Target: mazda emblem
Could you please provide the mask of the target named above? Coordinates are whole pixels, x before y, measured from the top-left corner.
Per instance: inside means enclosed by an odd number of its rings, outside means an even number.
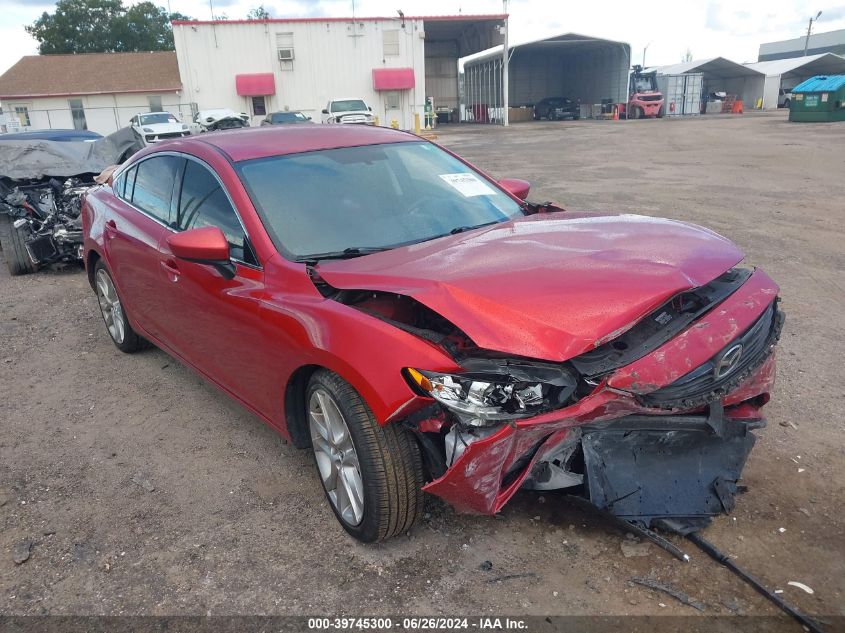
[[[743,347],[741,344],[736,344],[725,351],[715,363],[714,372],[715,379],[718,380],[726,376],[736,368],[742,355]]]

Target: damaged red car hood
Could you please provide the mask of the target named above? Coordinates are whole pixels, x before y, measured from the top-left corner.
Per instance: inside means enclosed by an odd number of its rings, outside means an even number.
[[[676,221],[632,215],[580,215],[560,213],[531,216],[481,229],[353,259],[321,262],[318,266],[320,277],[336,288],[381,291],[410,296],[455,324],[481,348],[532,358],[563,361],[616,337],[677,293],[706,284],[742,260],[743,254],[730,241],[704,228]]]

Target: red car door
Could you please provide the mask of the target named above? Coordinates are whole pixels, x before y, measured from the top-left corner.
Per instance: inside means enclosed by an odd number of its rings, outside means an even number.
[[[104,248],[107,261],[127,312],[143,331],[155,337],[159,337],[162,312],[158,300],[162,283],[160,278],[158,245],[170,230],[166,227],[171,221],[171,205],[177,170],[182,160],[170,154],[144,159],[123,174],[116,182],[115,193],[103,230]]]
[[[263,374],[270,370],[261,366],[268,344],[259,315],[261,298],[264,291],[264,277],[250,245],[242,224],[220,180],[206,164],[188,157],[178,190],[176,231],[209,226],[218,226],[227,237],[236,273],[232,279],[226,279],[214,267],[178,259],[173,255],[164,236],[159,245],[159,271],[163,288],[160,297],[166,317],[166,330],[162,334],[162,341],[181,357],[261,413],[270,416],[272,403],[281,401],[279,394],[270,394],[257,386],[256,373]]]

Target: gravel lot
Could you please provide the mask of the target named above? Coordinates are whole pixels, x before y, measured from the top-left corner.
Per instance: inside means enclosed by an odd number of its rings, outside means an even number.
[[[611,525],[578,509],[560,494],[520,493],[498,518],[458,516],[435,499],[411,534],[377,546],[361,546],[346,536],[327,507],[309,455],[285,444],[273,431],[158,349],[127,357],[111,345],[83,272],[73,269],[13,278],[0,268],[0,486],[0,614],[603,614],[700,614],[664,594],[630,583],[632,577],[649,577],[669,583],[706,604],[705,614],[779,614],[767,601],[685,541],[676,541],[692,555],[692,563],[682,564],[651,544],[635,545]],[[767,409],[769,420],[745,472],[749,493],[740,497],[734,517],[721,517],[704,534],[788,600],[814,615],[845,616],[845,472],[843,360],[845,349],[845,139],[844,124],[788,124],[784,112],[688,120],[527,123],[505,129],[491,126],[441,128],[439,141],[497,177],[523,177],[533,182],[532,200],[555,200],[571,210],[618,210],[696,221],[733,239],[781,285],[787,321],[779,350],[778,386]],[[29,560],[15,564],[15,549],[31,539]],[[794,621],[779,619],[776,629],[800,631]],[[801,581],[816,591],[810,596],[786,582]]]

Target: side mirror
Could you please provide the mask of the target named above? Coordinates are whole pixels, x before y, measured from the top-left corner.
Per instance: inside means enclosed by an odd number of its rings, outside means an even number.
[[[370,106],[367,107],[368,111],[372,111],[372,107]]]
[[[174,255],[179,259],[195,263],[209,265],[217,269],[224,278],[231,279],[235,276],[235,268],[231,261],[228,241],[219,227],[210,226],[187,230],[179,233],[170,234],[166,239],[168,244]]]
[[[329,111],[327,109],[323,109],[322,112],[322,114],[329,114]]]
[[[530,182],[521,179],[507,178],[498,181],[498,184],[505,190],[516,197],[522,200],[526,199],[530,190]]]

